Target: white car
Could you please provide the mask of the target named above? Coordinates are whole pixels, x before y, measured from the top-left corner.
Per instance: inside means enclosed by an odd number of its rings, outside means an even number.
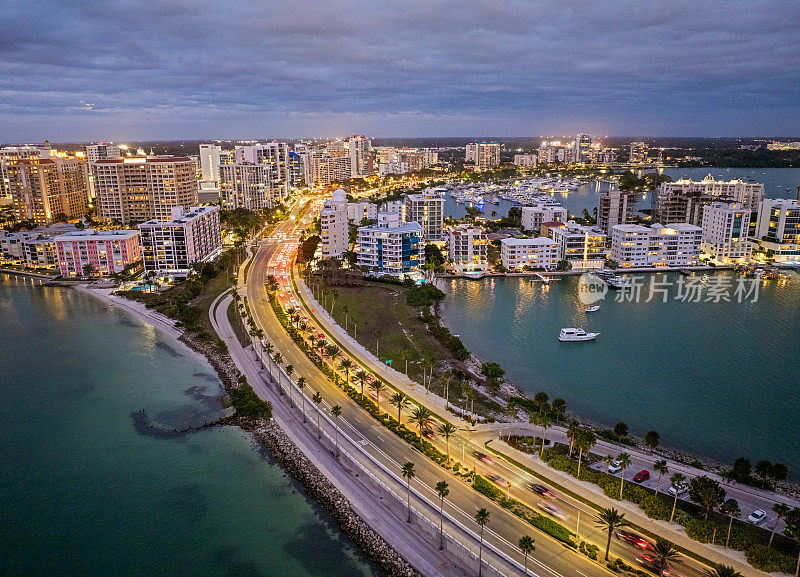
[[[613,461],[609,467],[608,468],[608,473],[613,474],[615,474],[622,470],[621,463],[618,461]]]
[[[755,509],[746,520],[750,523],[756,525],[760,524],[766,517],[767,513],[763,510],[759,509]]]
[[[689,486],[688,482],[682,482],[676,486],[674,485],[670,486],[669,491],[670,495],[680,495],[687,492],[689,490]]]

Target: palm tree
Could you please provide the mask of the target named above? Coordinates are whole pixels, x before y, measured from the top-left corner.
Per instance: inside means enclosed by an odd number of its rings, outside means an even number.
[[[596,443],[596,436],[589,431],[581,431],[576,438],[575,443],[579,450],[579,457],[577,473],[577,477],[580,478],[580,473],[582,454],[585,450],[587,454]]]
[[[476,523],[480,526],[480,537],[479,560],[479,569],[478,576],[480,577],[482,574],[482,553],[483,537],[484,529],[485,525],[489,523],[490,513],[484,508],[480,508],[475,515],[475,519]]]
[[[303,390],[305,386],[306,382],[305,377],[300,377],[296,384],[300,391],[301,397],[302,409],[303,419],[303,423],[307,422],[306,416],[305,403],[305,395],[303,394]]]
[[[679,554],[673,543],[665,539],[658,538],[654,546],[653,555],[661,570],[661,575],[669,571],[671,565],[678,561],[679,557]]]
[[[410,462],[406,462],[402,468],[402,476],[406,479],[407,483],[407,508],[408,512],[407,523],[411,523],[410,500],[410,480],[415,476],[414,463]]]
[[[737,503],[731,503],[726,505],[726,511],[730,518],[729,523],[726,540],[725,548],[728,548],[732,526],[733,521],[734,517],[739,517],[741,511]]]
[[[705,574],[709,577],[743,577],[741,573],[737,571],[732,567],[723,565],[715,565],[713,569],[706,569]]]
[[[317,419],[318,439],[321,439],[320,416],[321,411],[319,407],[322,401],[322,397],[320,392],[316,392],[312,397],[312,401],[314,402],[317,407]]]
[[[617,529],[628,525],[628,522],[624,518],[624,514],[619,512],[614,508],[604,508],[595,518],[598,528],[607,532],[608,534],[606,551],[605,552],[605,560],[609,561],[609,553],[612,535]]]
[[[524,554],[524,571],[526,576],[528,574],[527,569],[527,563],[528,555],[535,550],[534,539],[529,536],[524,536],[520,538],[518,545],[520,549]]]
[[[518,414],[519,410],[515,403],[509,402],[503,410],[502,412],[509,418],[508,429],[508,433],[507,440],[510,441],[511,433],[511,429],[512,423]]]
[[[342,308],[343,311],[345,316],[345,332],[347,332],[348,320],[348,315],[350,310],[348,305],[344,305]]]
[[[566,434],[570,441],[569,446],[569,456],[571,457],[574,447],[576,437],[580,431],[579,424],[575,421],[571,421],[568,427]]]
[[[781,519],[787,515],[791,510],[789,506],[783,503],[776,503],[772,509],[775,514],[776,512],[776,519],[772,527],[771,532],[770,538],[768,543],[768,547],[772,547],[771,546],[777,526]]]
[[[449,493],[449,487],[447,481],[441,481],[436,484],[436,489],[437,493],[440,497],[440,544],[439,548],[441,551],[444,547],[443,534],[443,505],[444,499]]]
[[[655,492],[657,496],[659,489],[662,475],[669,473],[667,462],[666,460],[656,460],[654,464],[654,471],[658,472],[658,477]]]
[[[622,500],[624,479],[624,472],[631,464],[631,459],[628,453],[624,452],[618,455],[616,459],[620,467],[620,495],[619,499]]]
[[[376,379],[370,383],[370,387],[376,396],[377,409],[380,416],[380,396],[382,392],[386,389],[386,385],[380,379]]]
[[[292,385],[291,376],[294,372],[294,367],[290,364],[286,366],[285,371],[289,380],[288,387],[289,392],[290,408],[293,404],[292,391]]]
[[[348,385],[350,381],[349,378],[349,373],[353,366],[353,362],[350,359],[346,358],[339,363],[339,369],[345,372],[346,382]]]
[[[650,450],[650,454],[652,455],[654,450],[657,448],[660,442],[660,436],[658,432],[654,430],[651,430],[646,433],[644,438],[645,444]]]
[[[602,458],[603,462],[607,465],[607,474],[610,474],[610,466],[614,463],[616,459],[613,455],[607,455]]]
[[[432,418],[432,414],[426,407],[418,406],[413,410],[411,415],[408,419],[408,423],[416,423],[418,427],[420,440],[424,450],[425,443],[424,441],[423,430],[429,428]]]
[[[675,513],[678,496],[678,488],[686,479],[684,475],[680,473],[675,473],[670,477],[671,486],[675,489],[675,493],[673,506],[670,518],[669,523],[672,524]]]
[[[332,413],[334,417],[335,426],[336,434],[335,438],[336,450],[336,457],[338,458],[339,454],[338,441],[339,430],[338,423],[338,419],[342,413],[342,409],[340,405],[336,405],[332,407]]]
[[[406,377],[408,374],[408,361],[411,357],[411,352],[410,350],[406,348],[401,353],[401,358],[405,363],[405,371]]]
[[[332,344],[325,347],[325,354],[331,358],[331,369],[334,375],[335,380],[335,384],[338,384],[338,374],[335,369],[335,362],[337,358],[342,354],[338,346]]]
[[[446,440],[447,456],[447,462],[449,467],[450,459],[450,438],[456,433],[457,429],[455,426],[448,422],[447,422],[439,426],[438,431]]]
[[[382,331],[380,330],[375,330],[373,334],[376,340],[376,357],[380,358],[379,355],[379,342],[382,335]]]
[[[403,409],[409,405],[409,401],[407,395],[399,391],[394,393],[390,399],[389,402],[393,405],[398,408],[398,418],[397,416],[398,428],[401,423],[401,414]]]
[[[543,458],[543,452],[545,444],[545,438],[547,430],[552,426],[552,418],[548,414],[540,415],[539,424],[542,429],[542,444],[540,450],[540,458]]]
[[[279,368],[283,362],[283,358],[280,352],[276,352],[273,359],[277,367]],[[283,396],[282,384],[281,373],[278,369],[278,382],[279,393]]]
[[[361,396],[364,397],[364,386],[369,378],[368,374],[363,370],[360,370],[355,373],[354,378],[360,385],[361,391]]]

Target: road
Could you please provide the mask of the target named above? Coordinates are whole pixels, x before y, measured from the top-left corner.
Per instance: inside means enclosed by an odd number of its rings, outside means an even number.
[[[399,472],[404,462],[415,462],[416,474],[413,485],[430,499],[438,499],[433,488],[440,480],[448,480],[451,490],[445,504],[446,512],[465,526],[474,526],[473,515],[477,509],[483,507],[490,511],[491,520],[486,530],[486,540],[512,558],[522,560],[516,544],[522,535],[532,535],[536,541],[536,549],[528,564],[538,573],[555,577],[580,574],[586,577],[609,573],[606,569],[573,552],[473,490],[459,478],[442,469],[374,420],[371,416],[328,380],[287,335],[275,316],[268,301],[264,283],[267,275],[277,270],[273,259],[287,244],[296,241],[291,231],[300,214],[295,209],[294,218],[279,225],[268,239],[259,241],[258,250],[250,267],[245,289],[250,309],[256,322],[285,360],[285,365],[292,364],[296,375],[305,377],[311,391],[320,391],[325,401],[325,410],[329,411],[332,405],[340,405],[342,409],[341,427],[345,433],[356,439],[369,454],[389,468]],[[580,509],[582,519],[580,537],[604,547],[605,535],[595,528],[591,519],[595,511],[559,496],[559,506],[567,517],[564,524],[575,531]],[[484,463],[474,460],[478,473],[494,472],[510,480],[515,487],[513,496],[535,507],[538,503],[526,489],[518,489],[535,480],[501,463]],[[611,551],[636,565],[637,550],[614,539]],[[693,576],[701,574],[697,568],[682,564],[677,569],[681,575]],[[463,450],[465,454],[476,448],[468,444]],[[460,448],[457,444],[452,449],[455,454]]]

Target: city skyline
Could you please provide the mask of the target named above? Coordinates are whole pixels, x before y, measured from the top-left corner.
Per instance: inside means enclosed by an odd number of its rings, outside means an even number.
[[[388,137],[568,133],[778,137],[800,132],[799,67],[794,49],[800,38],[794,23],[800,20],[800,7],[766,0],[747,3],[669,3],[656,7],[625,3],[608,4],[581,2],[558,6],[518,2],[500,7],[468,3],[453,7],[411,3],[392,10],[358,3],[299,4],[266,10],[251,3],[219,3],[198,7],[171,2],[158,5],[59,4],[43,2],[7,8],[6,17],[15,24],[0,35],[0,86],[4,94],[0,110],[6,141],[66,141],[231,138],[332,136],[359,132]]]

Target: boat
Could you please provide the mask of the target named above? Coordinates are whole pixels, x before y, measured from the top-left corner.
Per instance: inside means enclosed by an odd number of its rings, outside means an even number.
[[[600,305],[595,305],[593,306],[587,307],[585,310],[585,312],[594,312],[600,309]]]
[[[631,288],[632,284],[630,280],[626,278],[615,275],[609,278],[603,279],[610,288],[615,289],[622,289]]]
[[[593,340],[601,333],[587,333],[583,328],[562,328],[558,337],[559,341],[564,342],[587,341]]]
[[[678,270],[681,275],[688,276],[692,275],[693,273],[692,271],[686,268],[682,268]]]

